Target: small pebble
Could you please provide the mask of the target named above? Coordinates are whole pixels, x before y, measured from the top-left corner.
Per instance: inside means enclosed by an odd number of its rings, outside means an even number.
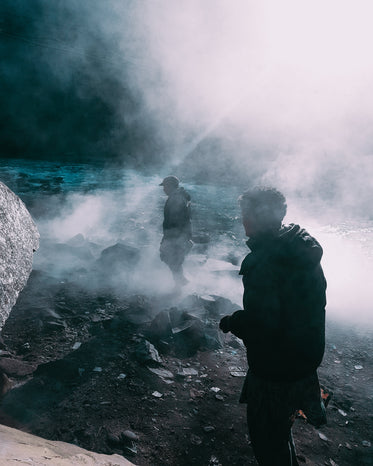
[[[207,426],[203,427],[203,430],[207,433],[213,432],[215,429],[215,427],[211,426]]]
[[[122,432],[122,437],[126,438],[133,441],[137,441],[139,438],[135,433],[129,430],[124,430],[126,431]]]
[[[318,434],[320,439],[324,441],[328,441],[328,439],[324,434],[319,432]]]

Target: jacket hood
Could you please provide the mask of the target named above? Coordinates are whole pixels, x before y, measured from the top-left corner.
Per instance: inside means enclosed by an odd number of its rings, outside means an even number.
[[[318,264],[321,260],[324,251],[318,241],[307,232],[307,231],[296,224],[291,223],[291,224],[282,226],[279,232],[278,239],[280,245],[287,256],[289,258],[301,263],[306,266],[307,265],[313,266]]]
[[[311,236],[306,230],[293,223],[288,225],[282,225],[279,231],[261,235],[255,238],[251,238],[246,242],[251,251],[242,262],[240,274],[244,274],[244,272],[266,257],[275,255],[280,261],[291,263],[295,263],[300,267],[304,268],[317,266],[319,264],[323,254],[323,249],[316,239]]]
[[[190,201],[191,199],[191,198],[188,192],[182,187],[179,187],[173,191],[172,192],[169,196],[170,197],[179,196],[183,198],[187,201]]]

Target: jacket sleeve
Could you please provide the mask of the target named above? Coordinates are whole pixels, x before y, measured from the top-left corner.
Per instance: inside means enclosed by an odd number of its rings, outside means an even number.
[[[281,317],[281,307],[279,285],[270,272],[266,277],[261,276],[262,279],[252,283],[253,286],[249,287],[244,276],[244,290],[243,305],[244,309],[237,311],[231,315],[230,322],[230,330],[233,334],[242,339],[256,337],[261,334],[265,338],[278,333],[282,326]]]
[[[229,324],[230,330],[233,334],[239,338],[244,339],[247,335],[247,330],[250,326],[251,322],[250,315],[247,311],[243,310],[239,310],[235,312],[230,316]]]
[[[163,225],[164,229],[174,229],[183,230],[190,222],[190,201],[185,201],[187,200],[180,196],[175,196],[170,198],[166,204],[164,214],[164,221]]]

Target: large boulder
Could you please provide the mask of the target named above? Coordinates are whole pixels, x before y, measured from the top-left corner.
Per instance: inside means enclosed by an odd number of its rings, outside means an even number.
[[[201,348],[206,346],[205,325],[200,319],[186,312],[173,307],[168,311],[162,311],[156,315],[151,323],[147,332],[150,338],[160,347],[165,343],[170,344],[178,357],[192,356]]]
[[[100,256],[96,261],[92,269],[93,274],[90,282],[91,286],[93,285],[97,288],[114,287],[121,291],[122,287],[125,282],[127,290],[135,283],[134,273],[141,258],[141,253],[139,249],[125,243],[119,242],[103,250]]]
[[[106,271],[111,270],[119,271],[126,267],[132,267],[136,265],[140,258],[140,250],[132,246],[120,242],[103,250],[100,257],[97,261],[99,268]]]
[[[39,243],[39,234],[36,226],[24,203],[7,186],[0,182],[0,331],[16,301],[20,291],[24,288],[32,269],[33,252],[38,249]]]
[[[51,466],[68,466],[72,465],[101,466],[133,466],[135,465],[118,454],[110,455],[95,453],[81,448],[75,445],[57,441],[46,440],[36,436],[6,426],[0,425],[1,444],[0,445],[0,465],[14,465],[27,464]]]

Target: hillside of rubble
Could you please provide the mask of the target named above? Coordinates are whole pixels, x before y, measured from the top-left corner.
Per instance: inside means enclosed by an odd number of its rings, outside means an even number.
[[[245,408],[237,402],[246,368],[245,352],[240,340],[217,331],[219,317],[235,310],[237,305],[222,297],[182,293],[154,296],[117,294],[109,288],[91,289],[86,284],[92,280],[87,272],[80,271],[63,282],[35,269],[3,329],[3,348],[0,354],[0,367],[8,376],[10,385],[1,405],[1,423],[52,440],[62,440],[99,453],[121,455],[140,466],[173,465],[226,465],[255,464],[245,425]],[[324,361],[319,371],[321,384],[331,397],[328,407],[328,424],[317,430],[300,418],[295,422],[294,435],[300,463],[312,465],[371,465],[373,421],[371,385],[373,376],[372,352],[373,346],[370,335],[329,321],[327,331],[327,346]]]

